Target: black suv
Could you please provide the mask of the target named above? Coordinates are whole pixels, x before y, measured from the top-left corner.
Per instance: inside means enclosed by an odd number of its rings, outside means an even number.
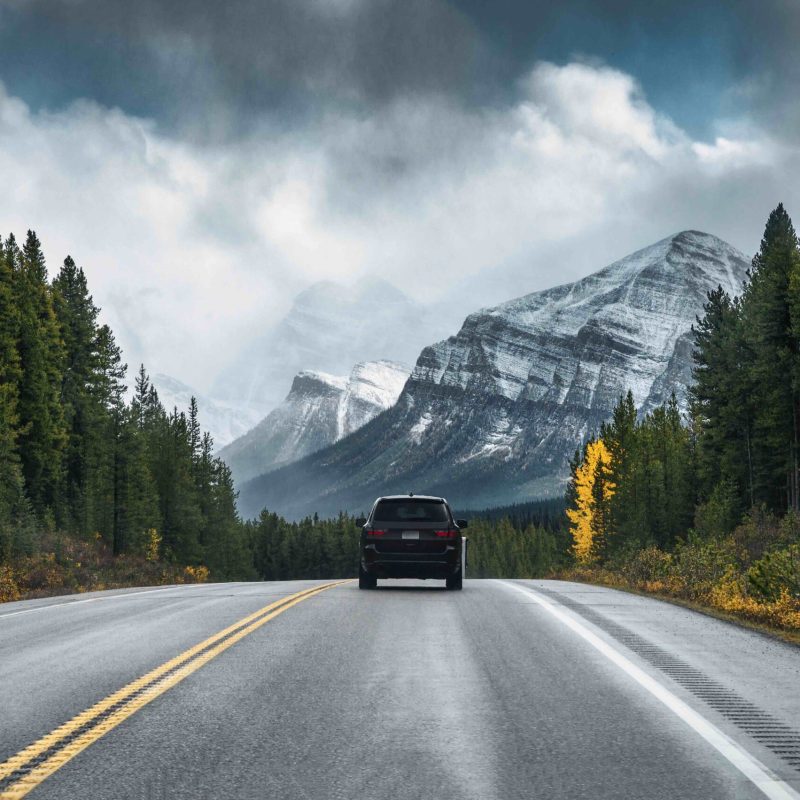
[[[454,520],[450,507],[443,497],[405,495],[381,497],[376,500],[368,518],[356,520],[362,528],[360,543],[359,589],[371,589],[376,587],[378,578],[444,578],[448,589],[461,589],[466,561],[466,540],[460,531],[467,526],[467,520]]]

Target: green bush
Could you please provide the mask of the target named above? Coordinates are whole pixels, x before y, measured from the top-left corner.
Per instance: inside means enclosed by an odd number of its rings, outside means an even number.
[[[672,556],[652,545],[632,553],[621,567],[621,571],[627,581],[636,586],[667,579],[670,575],[673,562]]]
[[[777,601],[785,591],[793,598],[800,599],[800,545],[792,545],[785,549],[769,552],[752,566],[748,572],[748,580],[752,592],[759,597],[769,601]]]
[[[736,547],[732,539],[724,539],[720,541],[707,541],[700,538],[692,533],[686,541],[679,541],[675,549],[672,571],[674,576],[680,579],[685,587],[685,594],[693,600],[707,595],[711,590],[726,574],[731,566],[737,562]]]
[[[746,568],[763,557],[769,551],[781,549],[800,539],[797,532],[800,521],[795,513],[791,512],[781,519],[761,506],[750,510],[733,532],[732,536],[742,567]]]

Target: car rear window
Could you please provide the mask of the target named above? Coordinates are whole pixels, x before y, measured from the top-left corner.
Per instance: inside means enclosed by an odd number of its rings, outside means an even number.
[[[384,500],[379,502],[375,510],[373,517],[375,521],[386,522],[449,522],[449,516],[445,504],[439,501],[410,500]]]

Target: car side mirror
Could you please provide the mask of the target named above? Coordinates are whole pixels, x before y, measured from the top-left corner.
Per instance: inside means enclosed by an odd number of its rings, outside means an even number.
[[[464,519],[456,519],[456,524],[459,529],[464,529],[468,527],[468,520]]]
[[[355,519],[355,525],[358,527],[363,527],[366,523],[366,518],[363,517],[359,517]]]

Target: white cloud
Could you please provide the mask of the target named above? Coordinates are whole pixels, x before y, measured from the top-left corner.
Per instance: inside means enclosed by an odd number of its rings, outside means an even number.
[[[692,143],[692,150],[702,165],[722,171],[725,170],[753,165],[763,165],[768,166],[776,162],[779,148],[778,144],[761,141],[733,140],[723,136],[717,136],[713,143],[696,142]]]
[[[542,63],[533,70],[523,85],[527,90],[531,106],[551,119],[560,131],[567,132],[572,140],[583,139],[595,146],[599,145],[625,153],[642,153],[654,159],[665,156],[671,144],[679,143],[684,138],[679,131],[669,120],[659,117],[645,101],[637,84],[631,76],[612,69],[574,63],[562,67],[549,63]]]
[[[567,280],[686,226],[709,230],[748,250],[754,248],[767,213],[780,200],[797,201],[798,154],[747,125],[728,125],[713,142],[696,142],[648,105],[633,77],[607,67],[578,63],[559,66],[542,62],[521,82],[516,103],[501,109],[466,110],[439,96],[406,97],[366,117],[341,112],[289,133],[264,132],[233,144],[202,147],[168,138],[151,123],[85,101],[58,113],[34,113],[5,90],[0,95],[0,172],[9,191],[0,193],[0,218],[6,230],[38,229],[53,270],[69,251],[86,269],[94,292],[133,364],[143,358],[153,372],[167,372],[204,389],[244,336],[275,319],[298,289],[314,280],[372,274],[386,277],[421,297],[440,296],[460,285],[463,304],[473,307]]]

